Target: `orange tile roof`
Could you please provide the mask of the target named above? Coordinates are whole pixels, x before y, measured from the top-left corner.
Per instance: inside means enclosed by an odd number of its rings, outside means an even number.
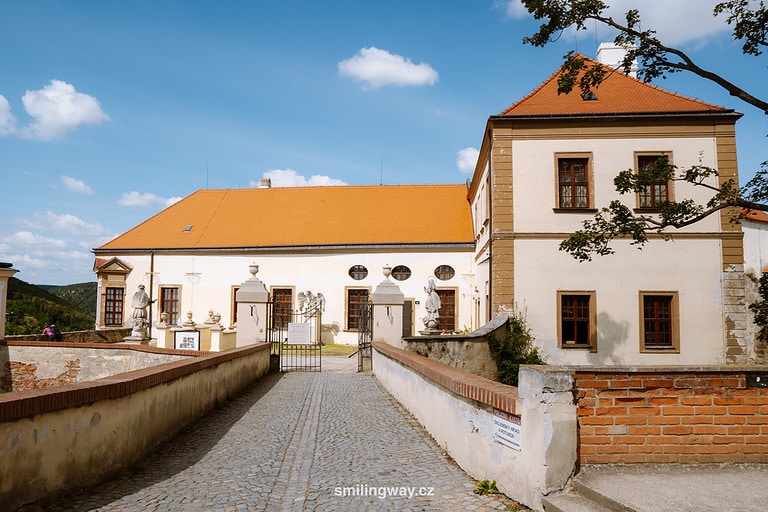
[[[753,210],[742,208],[742,214],[744,219],[753,221],[758,222],[768,223],[768,213],[761,211],[757,210]]]
[[[583,100],[578,86],[570,94],[559,94],[557,81],[562,71],[558,70],[535,90],[499,114],[499,116],[576,115],[622,114],[643,113],[728,112],[725,108],[673,93],[626,75],[620,71],[610,72],[601,85],[594,90],[597,100]],[[587,60],[587,66],[598,62],[586,57],[578,56]]]
[[[199,190],[95,250],[148,249],[258,248],[309,246],[392,244],[469,244],[474,241],[466,185],[346,186],[340,187],[269,188]]]

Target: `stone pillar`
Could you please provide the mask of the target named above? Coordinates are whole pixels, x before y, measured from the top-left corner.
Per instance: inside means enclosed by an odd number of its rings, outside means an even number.
[[[373,307],[373,335],[375,341],[382,341],[400,348],[402,343],[403,313],[404,295],[396,284],[389,278],[391,271],[391,267],[384,267],[383,271],[385,278],[376,288],[370,297]]]
[[[171,330],[172,326],[167,323],[168,317],[168,313],[162,312],[160,316],[160,322],[156,323],[154,327],[157,333],[156,342],[156,346],[160,348],[174,348],[173,338],[173,334]]]
[[[10,263],[4,263],[0,262],[0,316],[1,314],[0,323],[0,340],[3,340],[5,336],[6,313],[7,303],[7,291],[9,278],[19,271],[10,267],[13,265]]]
[[[255,276],[258,272],[258,265],[252,264],[248,267],[252,277],[243,283],[236,293],[237,311],[237,336],[236,347],[244,346],[267,341],[267,304],[269,300],[269,294],[264,284]]]

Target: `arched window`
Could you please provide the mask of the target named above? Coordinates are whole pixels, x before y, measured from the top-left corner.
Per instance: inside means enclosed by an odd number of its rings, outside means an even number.
[[[404,281],[408,279],[411,275],[411,270],[406,266],[402,265],[398,265],[393,268],[391,272],[392,277],[396,280],[400,281]]]
[[[441,265],[436,268],[434,273],[436,278],[443,281],[452,279],[455,275],[455,270],[451,266],[447,265]]]
[[[362,265],[355,265],[349,268],[349,276],[356,280],[361,280],[368,276],[368,271],[366,267]]]

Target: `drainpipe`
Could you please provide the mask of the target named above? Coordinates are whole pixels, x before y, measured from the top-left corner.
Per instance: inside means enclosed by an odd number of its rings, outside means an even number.
[[[149,311],[149,332],[148,330],[150,340],[152,339],[153,323],[153,295],[154,289],[153,285],[154,269],[154,251],[150,251],[150,267],[149,286],[150,290],[149,295],[150,300]]]

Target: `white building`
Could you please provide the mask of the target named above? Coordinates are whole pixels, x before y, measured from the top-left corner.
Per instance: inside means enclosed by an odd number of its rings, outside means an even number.
[[[571,94],[557,94],[558,71],[522,100],[488,120],[470,190],[476,247],[475,252],[476,280],[481,293],[480,315],[485,321],[503,309],[523,308],[536,340],[551,363],[586,365],[698,365],[748,361],[755,347],[746,340],[742,233],[739,225],[728,222],[732,212],[725,211],[672,234],[672,241],[664,242],[656,235],[641,251],[625,240],[612,243],[616,254],[581,263],[559,249],[559,243],[612,200],[619,199],[637,212],[653,214],[659,200],[691,198],[705,204],[711,192],[676,182],[656,183],[643,194],[618,195],[612,180],[620,170],[634,169],[640,172],[662,155],[681,169],[699,164],[718,169],[719,177],[710,178],[710,185],[737,178],[735,125],[740,113],[669,92],[613,71],[592,95],[581,95],[577,87]]]
[[[142,283],[153,301],[149,314],[152,325],[158,323],[162,311],[169,314],[168,324],[181,324],[189,311],[197,324],[207,320],[209,310],[221,315],[223,326],[236,326],[235,290],[250,276],[248,269],[252,262],[259,264],[258,278],[265,283],[272,299],[287,309],[298,309],[299,295],[308,291],[325,296],[322,339],[326,343],[356,344],[359,307],[383,278],[382,269],[387,265],[406,298],[403,334],[412,335],[425,327],[421,323],[427,278],[434,278],[442,300],[441,327],[445,333],[474,328],[471,313],[473,287],[471,218],[465,185],[393,186],[274,188],[198,191],[95,250],[98,284],[97,329],[131,327],[130,297]]]

